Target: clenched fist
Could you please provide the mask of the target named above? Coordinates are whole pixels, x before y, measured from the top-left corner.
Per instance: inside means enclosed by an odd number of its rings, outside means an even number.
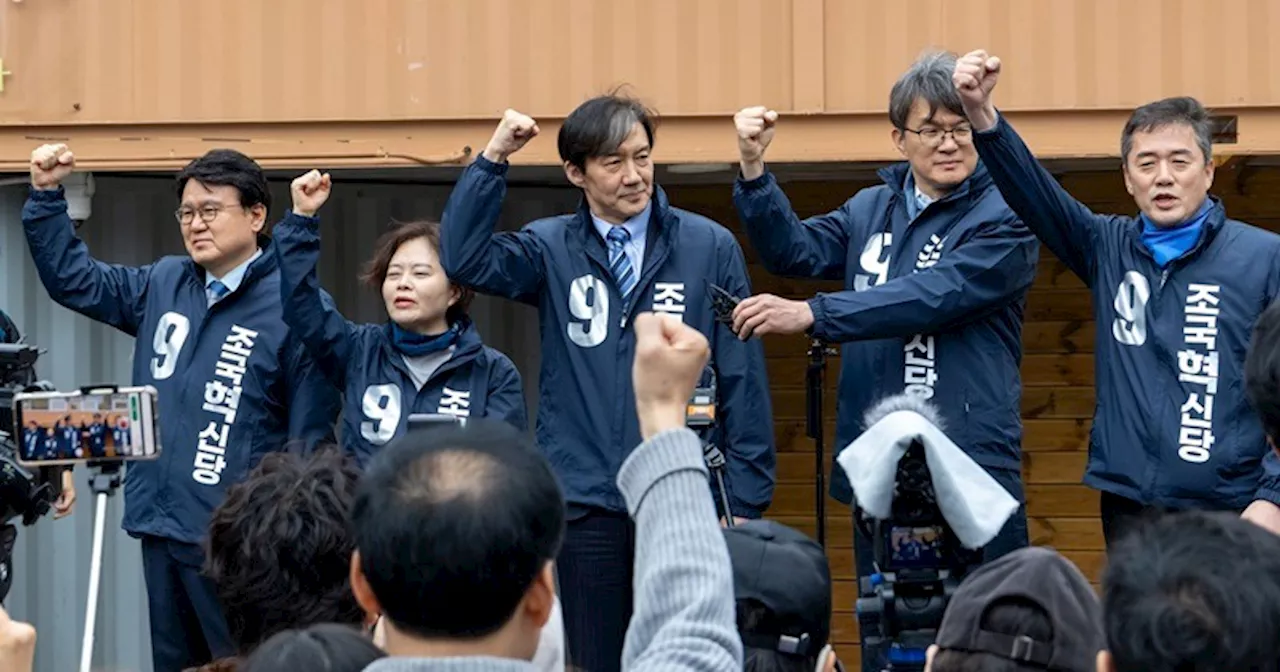
[[[953,83],[956,88],[969,120],[976,130],[981,131],[989,130],[997,121],[995,108],[990,96],[998,80],[1001,64],[998,58],[988,55],[986,51],[975,50],[958,59],[953,76]]]
[[[75,164],[75,159],[74,155],[65,144],[46,144],[33,151],[31,155],[30,170],[32,185],[38,189],[47,190],[56,189],[65,178],[73,171]]]
[[[636,341],[633,365],[633,383],[642,437],[647,439],[666,430],[685,426],[687,406],[710,355],[708,340],[701,332],[668,315],[653,313],[640,313],[633,322]]]
[[[327,200],[331,192],[331,179],[328,173],[321,174],[318,170],[313,170],[293,180],[291,184],[292,209],[295,214],[313,218]]]
[[[778,117],[777,112],[762,106],[741,109],[734,117],[737,134],[743,177],[747,179],[754,179],[763,173],[763,155],[773,138]]]
[[[518,151],[534,137],[539,133],[538,125],[532,118],[509,108],[504,114],[488,144],[483,152],[483,156],[488,160],[495,163],[502,163],[512,154]]]

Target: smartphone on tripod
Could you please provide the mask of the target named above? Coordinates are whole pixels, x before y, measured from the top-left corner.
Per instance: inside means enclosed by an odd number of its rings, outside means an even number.
[[[27,392],[15,394],[13,403],[14,433],[18,443],[17,462],[29,467],[87,464],[103,465],[128,461],[156,459],[162,450],[157,424],[156,390],[153,386],[110,388],[65,392]]]

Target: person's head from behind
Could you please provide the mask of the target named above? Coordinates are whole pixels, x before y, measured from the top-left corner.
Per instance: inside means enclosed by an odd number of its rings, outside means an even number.
[[[1189,97],[1176,97],[1156,101],[1138,108],[1131,115],[1122,132],[1121,147],[1125,185],[1141,212],[1155,225],[1161,227],[1176,226],[1195,216],[1204,203],[1213,181],[1212,136],[1209,113],[1196,99]]]
[[[293,629],[278,633],[265,642],[239,668],[239,672],[290,672],[313,671],[336,672],[360,672],[376,660],[385,657],[386,653],[379,649],[366,634],[354,628],[337,624],[322,624],[299,630]]]
[[[952,79],[957,56],[946,52],[928,52],[917,59],[893,86],[890,93],[889,109],[893,142],[910,164],[916,186],[927,195],[937,198],[951,192],[973,173],[978,163],[978,155],[973,143],[972,127],[967,118]]]
[[[1253,408],[1258,415],[1271,448],[1280,452],[1280,300],[1269,305],[1262,313],[1255,324],[1244,364],[1245,392]]]
[[[755,520],[736,525],[723,531],[733,570],[738,630],[744,645],[744,671],[749,672],[833,672],[843,669],[829,644],[831,613],[831,578],[827,559],[821,546],[800,532],[773,521]]]
[[[1101,607],[1089,582],[1072,563],[1051,549],[1027,547],[985,564],[969,575],[950,599],[935,641],[927,653],[926,671],[935,672],[1029,672],[1039,670],[1055,670],[1063,672],[1093,672],[1104,644]]]
[[[361,278],[368,286],[380,292],[390,319],[402,329],[423,335],[438,335],[465,318],[474,293],[470,289],[451,283],[440,262],[440,224],[426,220],[398,223],[377,240],[373,258],[367,263]]]
[[[1233,670],[1264,672],[1280,670],[1280,542],[1280,537],[1231,513],[1187,512],[1142,520],[1130,527],[1109,552],[1109,561],[1102,580],[1103,605],[1109,654],[1100,657],[1099,672],[1202,672]]]
[[[562,124],[558,137],[558,148],[567,179],[582,190],[592,213],[599,218],[614,224],[620,224],[644,211],[649,205],[653,193],[654,169],[651,154],[654,145],[657,120],[655,114],[638,101],[615,93],[590,99],[571,112]]]
[[[322,623],[361,624],[364,615],[350,589],[348,568],[355,543],[347,524],[359,474],[354,464],[335,449],[325,449],[306,457],[291,453],[270,453],[243,481],[229,488],[225,500],[213,511],[207,539],[206,574],[215,582],[232,636],[243,656],[277,632]]]
[[[554,603],[553,560],[559,552],[566,522],[562,494],[548,463],[525,435],[501,421],[472,420],[466,424],[414,428],[376,454],[361,480],[351,518],[358,548],[351,562],[352,585],[365,612],[383,615],[387,651],[394,656],[436,657],[482,655],[531,660],[536,651],[542,627],[550,617]]]
[[[180,225],[185,247],[194,261],[213,275],[221,277],[251,257],[258,247],[258,237],[265,232],[270,201],[267,180],[261,167],[246,155],[228,148],[211,151],[187,164],[177,175],[177,194],[179,202],[175,215]]]

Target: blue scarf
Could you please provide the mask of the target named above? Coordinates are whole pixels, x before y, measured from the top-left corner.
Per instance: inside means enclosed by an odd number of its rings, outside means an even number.
[[[1163,268],[1193,248],[1199,239],[1202,228],[1212,207],[1212,200],[1206,198],[1199,211],[1182,225],[1169,228],[1157,227],[1144,213],[1140,216],[1143,226],[1141,237],[1143,244],[1150,250],[1158,265]]]
[[[403,329],[393,322],[390,323],[391,329],[391,342],[394,348],[403,355],[410,357],[418,357],[442,351],[454,345],[458,340],[461,334],[463,321],[459,320],[450,326],[448,330],[440,334],[432,336],[414,333]]]

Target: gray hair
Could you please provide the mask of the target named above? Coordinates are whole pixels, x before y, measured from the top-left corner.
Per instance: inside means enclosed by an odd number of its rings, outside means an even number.
[[[1212,130],[1209,112],[1197,99],[1187,96],[1162,99],[1136,108],[1122,131],[1121,143],[1122,159],[1126,164],[1132,148],[1133,143],[1132,136],[1138,132],[1149,132],[1172,125],[1185,125],[1191,128],[1207,164],[1212,158]]]
[[[941,108],[963,117],[965,116],[961,101],[953,83],[953,76],[957,59],[954,53],[942,51],[930,51],[922,54],[895,83],[890,92],[889,116],[894,128],[905,129],[911,109],[917,99],[924,99],[929,105],[929,119]]]

